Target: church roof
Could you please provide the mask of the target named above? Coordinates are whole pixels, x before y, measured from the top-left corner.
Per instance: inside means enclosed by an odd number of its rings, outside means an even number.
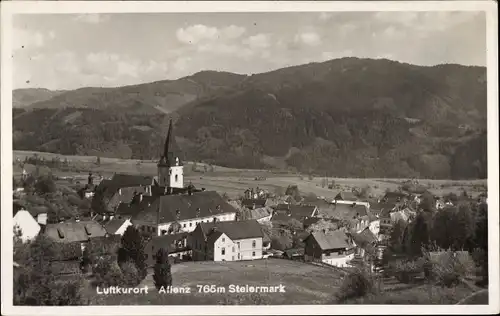
[[[157,219],[161,223],[165,223],[190,219],[208,217],[226,213],[236,213],[236,209],[226,201],[215,191],[205,191],[192,194],[170,195],[160,196],[148,207],[133,216],[132,221],[136,220],[153,223],[157,223]]]
[[[160,160],[159,164],[165,164],[169,166],[172,166],[176,164],[176,160],[179,159],[179,165],[182,165],[182,162],[180,158],[180,150],[177,144],[175,137],[173,133],[173,123],[170,119],[169,127],[165,142],[163,151]]]

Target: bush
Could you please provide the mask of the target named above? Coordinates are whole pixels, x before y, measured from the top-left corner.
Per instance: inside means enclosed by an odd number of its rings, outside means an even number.
[[[344,278],[336,298],[339,302],[343,302],[349,299],[363,297],[368,294],[374,290],[374,283],[372,278],[365,269],[358,269],[348,274],[348,275]]]
[[[94,284],[98,286],[117,286],[123,283],[123,276],[122,272],[120,268],[116,262],[110,262],[106,260],[99,260],[93,269],[94,277],[95,277]]]
[[[433,276],[439,285],[447,287],[451,287],[460,283],[462,278],[465,278],[473,274],[475,270],[475,264],[471,257],[466,253],[443,252],[432,259],[432,272]]]
[[[141,279],[139,276],[138,271],[133,261],[127,261],[121,265],[122,279],[122,283],[126,286],[134,286],[138,285],[141,281]]]
[[[421,260],[412,261],[412,260],[400,260],[395,261],[392,266],[396,279],[402,283],[409,283],[413,282],[414,277],[423,271],[423,261]]]

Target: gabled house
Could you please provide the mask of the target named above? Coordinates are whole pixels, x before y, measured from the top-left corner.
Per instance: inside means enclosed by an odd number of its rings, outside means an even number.
[[[26,242],[32,240],[40,233],[41,228],[37,221],[24,207],[17,203],[13,203],[13,225],[15,230],[17,230],[20,235],[21,241]]]
[[[258,208],[250,210],[249,211],[250,215],[249,218],[246,218],[247,220],[252,219],[256,220],[260,223],[268,222],[271,220],[272,214],[272,209],[267,207],[261,207],[263,208]]]
[[[273,216],[279,214],[288,216],[302,222],[304,220],[312,217],[316,217],[318,213],[318,208],[314,205],[302,205],[284,204],[280,204],[275,207]]]
[[[263,259],[263,244],[264,234],[260,225],[256,220],[249,220],[247,221],[234,221],[202,223],[198,224],[195,230],[191,235],[189,243],[193,253],[193,260],[198,261],[204,260],[223,261],[233,261]]]
[[[234,221],[236,217],[236,209],[224,199],[216,191],[205,191],[192,194],[168,195],[160,196],[138,213],[132,217],[132,222],[137,228],[145,233],[159,236],[172,233],[183,232],[191,232],[195,230],[197,224],[202,223],[229,221]]]
[[[309,261],[322,262],[334,266],[341,267],[345,267],[349,266],[348,262],[352,260],[354,257],[355,246],[351,237],[342,230],[339,230],[328,233],[320,232],[312,232],[304,241],[305,245],[304,260]]]
[[[180,260],[191,258],[191,250],[188,243],[189,233],[183,232],[185,233],[180,233],[160,236],[156,236],[150,239],[147,243],[145,247],[146,261],[149,267],[155,266],[156,260],[156,255],[159,250],[162,249],[168,252],[168,256],[173,258],[177,258]]]
[[[264,199],[255,199],[251,198],[253,199],[243,199],[242,202],[242,206],[249,209],[254,210],[252,209],[262,208],[266,206],[267,199],[263,198]]]
[[[130,219],[126,218],[116,218],[116,217],[112,219],[101,223],[104,227],[106,231],[109,235],[123,235],[126,230],[128,226],[132,226]]]
[[[108,235],[104,227],[97,222],[93,221],[76,221],[74,222],[66,222],[53,224],[49,224],[46,226],[44,234],[57,243],[76,243],[80,245],[82,250],[84,249],[86,244],[90,239],[98,237],[103,237]]]

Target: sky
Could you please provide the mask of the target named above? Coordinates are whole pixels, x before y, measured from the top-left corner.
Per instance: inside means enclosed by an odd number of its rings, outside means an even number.
[[[486,18],[484,12],[386,12],[331,12],[211,13],[122,13],[100,14],[57,14],[15,15],[13,19],[13,88],[45,88],[53,90],[64,90],[85,87],[114,87],[184,77],[203,70],[226,71],[243,74],[260,73],[284,67],[345,57],[384,58],[420,65],[433,65],[447,63],[486,66]]]

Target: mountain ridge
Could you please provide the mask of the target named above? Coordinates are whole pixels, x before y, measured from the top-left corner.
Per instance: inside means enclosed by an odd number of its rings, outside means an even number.
[[[190,158],[238,168],[285,168],[303,172],[334,173],[339,176],[362,176],[366,177],[403,176],[453,178],[457,176],[486,177],[486,133],[486,68],[477,66],[463,66],[452,64],[423,67],[386,60],[343,58],[324,62],[289,67],[249,76],[222,72],[205,71],[176,80],[122,87],[113,96],[73,96],[69,99],[85,103],[105,101],[103,105],[91,107],[57,107],[60,95],[38,104],[52,104],[52,108],[33,108],[23,113],[17,112],[14,117],[14,148],[27,150],[48,149],[55,152],[80,154],[100,152],[127,157],[156,157],[156,150],[165,134],[168,118],[174,118],[176,134],[183,150]],[[32,112],[37,112],[49,131],[37,136],[26,124],[34,120]],[[156,108],[158,100],[163,101],[160,111]],[[130,97],[134,92],[141,97]]]

